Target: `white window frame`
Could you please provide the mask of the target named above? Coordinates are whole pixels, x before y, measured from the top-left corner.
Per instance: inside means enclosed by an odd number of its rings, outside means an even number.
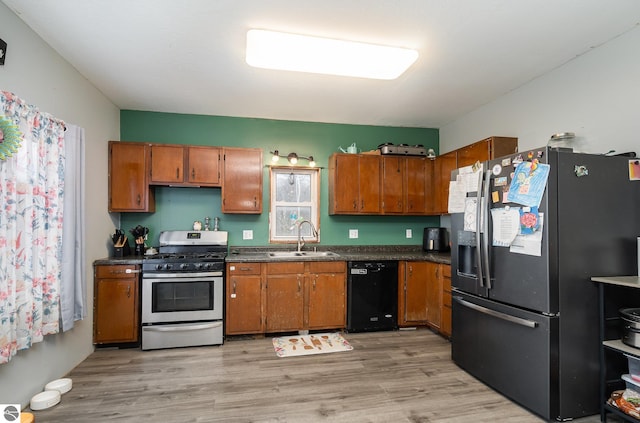
[[[311,221],[316,231],[315,235],[308,224],[303,224],[300,229],[305,243],[320,243],[320,218],[319,214],[320,208],[320,168],[312,167],[288,167],[272,166],[270,169],[270,201],[269,224],[269,243],[297,243],[297,230],[294,226],[295,221],[301,218],[300,213],[296,214],[295,218],[292,218],[290,229],[287,234],[277,234],[277,211],[279,207],[287,207],[292,208],[301,207],[310,208],[311,212],[307,220]],[[276,177],[279,174],[292,175],[301,174],[311,176],[311,190],[310,201],[306,202],[293,202],[277,201],[276,188],[277,190]]]

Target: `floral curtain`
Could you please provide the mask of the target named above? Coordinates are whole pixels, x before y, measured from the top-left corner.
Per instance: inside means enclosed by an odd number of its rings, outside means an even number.
[[[8,118],[17,125],[22,137],[19,149],[12,155],[0,161],[0,363],[7,363],[19,350],[28,348],[34,343],[42,341],[44,335],[59,332],[64,178],[64,123],[28,104],[9,92],[0,91],[0,117]]]

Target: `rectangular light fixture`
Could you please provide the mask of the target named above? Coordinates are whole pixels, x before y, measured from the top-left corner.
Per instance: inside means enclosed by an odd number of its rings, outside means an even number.
[[[407,70],[418,58],[418,52],[410,49],[323,38],[263,30],[252,29],[247,32],[246,61],[251,66],[262,68],[324,74],[367,78],[388,80],[395,79]]]

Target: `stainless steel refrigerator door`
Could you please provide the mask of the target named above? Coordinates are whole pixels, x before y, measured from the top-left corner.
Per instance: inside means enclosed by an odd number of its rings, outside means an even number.
[[[558,410],[557,384],[553,384],[553,375],[558,375],[557,348],[553,341],[557,338],[558,318],[545,316],[501,304],[454,290],[452,305],[452,322],[454,330],[452,337],[452,358],[456,364],[483,382],[539,415],[547,419],[556,418]]]
[[[483,198],[486,220],[485,225],[487,236],[485,240],[488,247],[488,273],[491,278],[490,284],[491,288],[488,292],[488,298],[516,306],[548,314],[557,314],[559,310],[556,292],[549,282],[550,269],[549,252],[550,232],[555,240],[555,233],[548,229],[557,221],[555,207],[549,207],[549,192],[555,192],[557,183],[556,169],[552,168],[538,211],[543,214],[542,241],[540,248],[540,256],[521,254],[511,252],[509,247],[492,247],[493,224],[490,210],[494,208],[513,207],[523,207],[518,204],[505,203],[501,201],[494,202],[492,198],[497,197],[502,201],[502,192],[505,186],[496,182],[498,178],[506,179],[508,187],[511,182],[512,174],[514,170],[512,155],[511,163],[505,166],[502,158],[488,162],[485,177],[488,181],[487,189]],[[544,149],[539,160],[544,163],[550,158]],[[501,172],[495,172],[498,164],[501,168]]]

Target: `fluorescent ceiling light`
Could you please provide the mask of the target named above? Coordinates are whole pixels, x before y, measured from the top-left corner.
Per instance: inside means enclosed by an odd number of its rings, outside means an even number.
[[[418,52],[410,49],[377,45],[269,31],[252,29],[247,32],[246,62],[252,66],[262,68],[326,74],[388,80],[397,78],[417,60]]]

